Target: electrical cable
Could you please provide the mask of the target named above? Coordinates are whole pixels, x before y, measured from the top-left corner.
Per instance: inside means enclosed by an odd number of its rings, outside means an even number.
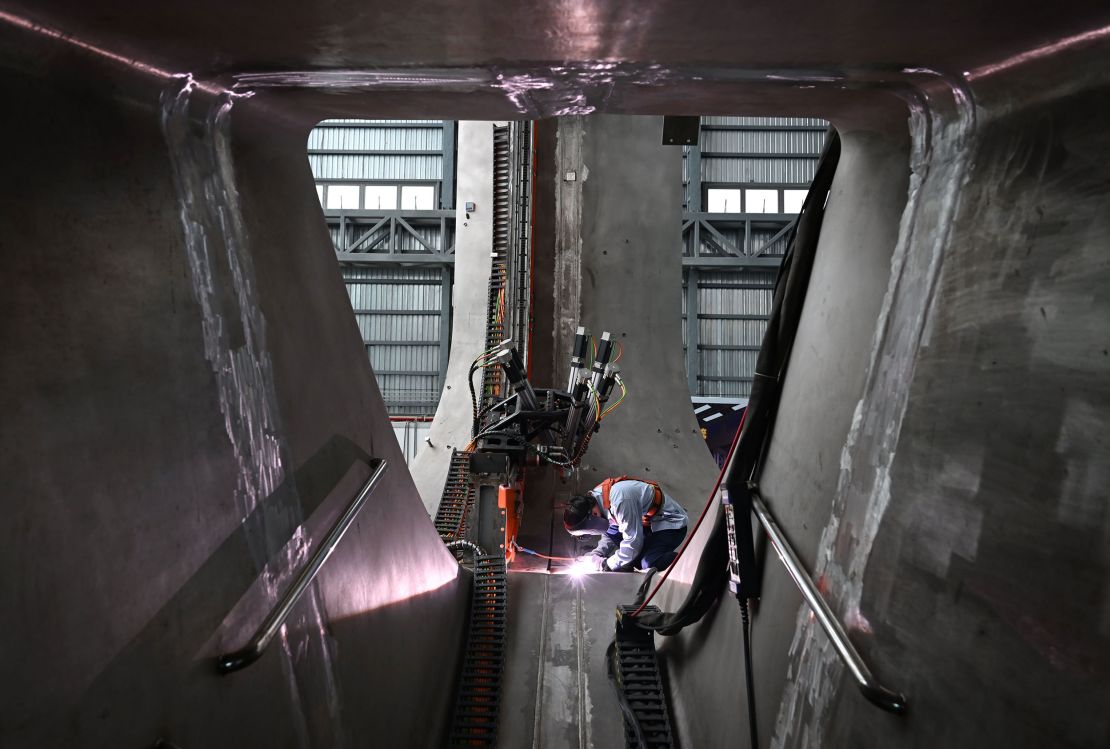
[[[587,381],[587,383],[589,394],[593,396],[594,402],[595,412],[597,416],[595,420],[595,424],[600,423],[603,415],[600,400],[600,395],[596,388],[593,386],[592,381]]]
[[[639,615],[659,591],[669,575],[690,544],[707,515],[710,508],[715,503],[716,495],[730,464],[744,426],[748,412],[745,408],[726,457],[722,464],[721,470],[698,519],[693,528],[687,535],[675,558],[662,573],[659,580],[651,592],[630,616],[635,617]]]
[[[451,541],[445,544],[445,547],[450,550],[458,548],[463,548],[469,550],[474,556],[485,556],[485,552],[475,543],[465,540],[457,540]]]
[[[473,380],[473,376],[478,369],[494,366],[494,363],[488,361],[489,357],[498,350],[499,347],[495,346],[477,356],[470,367],[468,374],[468,385],[471,397],[472,411],[472,426],[471,433],[472,437],[477,433],[480,416],[478,408],[478,401]]]
[[[561,461],[553,458],[546,453],[540,451],[530,444],[526,444],[526,447],[532,447],[533,449],[540,458],[557,467],[569,469],[574,468],[578,461],[578,458],[568,461]]]
[[[504,437],[515,442],[523,443],[524,439],[519,435],[514,433],[493,429],[489,429],[474,436],[473,441],[475,442],[479,439],[486,437],[495,435]]]
[[[511,542],[512,546],[516,551],[550,561],[557,561],[576,562],[578,558],[572,557],[566,557],[546,555],[521,546],[513,539]]]
[[[613,404],[604,410],[602,417],[606,416],[620,405],[624,400],[628,393],[628,390],[624,383],[623,379],[619,379],[617,383],[621,386],[622,393],[619,399]]]
[[[749,604],[747,598],[741,598],[740,603],[743,637],[748,712],[750,735],[750,749],[759,749],[758,735],[751,648],[751,623],[749,615]]]

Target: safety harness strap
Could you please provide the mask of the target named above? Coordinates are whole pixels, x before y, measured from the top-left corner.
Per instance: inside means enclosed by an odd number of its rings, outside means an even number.
[[[663,493],[658,483],[652,481],[635,478],[627,475],[622,476],[606,479],[601,483],[603,505],[606,511],[610,511],[610,492],[613,485],[623,481],[639,481],[653,487],[653,499],[651,505],[642,517],[642,525],[649,528],[651,521],[663,506]]]

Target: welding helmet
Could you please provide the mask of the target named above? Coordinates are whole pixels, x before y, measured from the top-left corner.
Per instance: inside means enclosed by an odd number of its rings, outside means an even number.
[[[609,529],[609,523],[606,518],[595,516],[592,511],[594,507],[599,507],[597,500],[591,493],[571,497],[564,511],[564,527],[568,533],[577,537],[602,535]]]

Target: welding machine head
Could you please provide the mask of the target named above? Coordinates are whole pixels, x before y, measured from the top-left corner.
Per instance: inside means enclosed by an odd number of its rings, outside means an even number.
[[[575,495],[570,498],[564,511],[564,526],[568,533],[575,536],[594,536],[604,534],[609,526],[608,520],[602,516],[601,507],[595,497],[591,493],[580,495]]]

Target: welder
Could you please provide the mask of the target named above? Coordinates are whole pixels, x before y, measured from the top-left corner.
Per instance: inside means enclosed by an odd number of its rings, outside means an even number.
[[[596,535],[601,537],[595,549],[579,559],[579,563],[599,571],[621,571],[635,569],[664,569],[676,558],[676,551],[687,533],[688,516],[684,509],[655,482],[621,476],[606,480],[585,494],[575,495],[569,499],[564,512],[564,527],[570,534],[578,537]]]

